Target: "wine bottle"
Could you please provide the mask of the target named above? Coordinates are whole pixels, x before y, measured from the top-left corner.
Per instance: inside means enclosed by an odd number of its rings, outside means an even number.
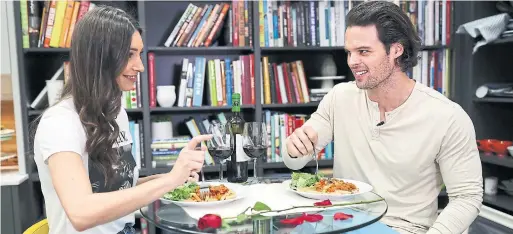
[[[228,182],[237,183],[242,183],[247,181],[248,177],[248,165],[249,157],[247,157],[243,150],[242,135],[244,127],[245,122],[240,112],[240,93],[232,93],[232,116],[229,118],[228,123],[230,125],[231,133],[231,141],[232,141],[234,150],[227,162],[227,178]]]

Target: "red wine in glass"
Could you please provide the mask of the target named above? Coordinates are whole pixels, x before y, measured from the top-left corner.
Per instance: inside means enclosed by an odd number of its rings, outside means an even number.
[[[267,152],[267,146],[258,145],[256,146],[251,145],[247,145],[242,147],[247,156],[254,159],[257,159],[265,156]]]
[[[230,157],[233,150],[231,147],[225,146],[220,146],[216,148],[210,148],[208,149],[210,154],[214,157],[215,157],[221,160],[224,160]]]
[[[211,156],[219,159],[220,163],[219,179],[222,180],[223,180],[223,165],[222,161],[230,157],[233,151],[233,148],[229,146],[218,146],[216,147],[209,147],[208,150]]]
[[[246,122],[244,126],[243,137],[244,137],[243,146],[243,150],[246,155],[254,160],[254,166],[253,171],[254,169],[253,178],[254,182],[258,182],[256,166],[257,158],[261,158],[267,156],[268,140],[268,136],[267,132],[266,125],[261,122]]]

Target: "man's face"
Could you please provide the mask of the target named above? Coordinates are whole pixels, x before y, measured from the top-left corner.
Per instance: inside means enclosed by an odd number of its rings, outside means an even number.
[[[393,71],[396,56],[390,56],[386,52],[385,46],[379,39],[377,29],[373,24],[369,26],[354,26],[348,27],[345,33],[345,48],[348,55],[347,60],[349,66],[355,78],[357,87],[361,89],[374,89],[389,78]],[[390,51],[392,53],[392,47]]]

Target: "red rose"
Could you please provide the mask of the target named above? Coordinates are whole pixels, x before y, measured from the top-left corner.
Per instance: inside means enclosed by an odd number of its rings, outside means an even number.
[[[222,221],[221,217],[217,215],[213,214],[207,214],[205,215],[199,219],[198,224],[198,228],[201,230],[208,228],[212,228],[216,229],[220,227],[221,227]]]
[[[347,214],[340,212],[338,212],[334,214],[334,220],[346,220],[354,217],[352,216],[354,215]]]
[[[315,201],[314,206],[331,206],[332,204],[330,200],[325,200],[320,202],[316,202]]]
[[[323,219],[323,216],[318,214],[309,214],[303,213],[302,215],[297,217],[288,219],[284,219],[280,221],[282,224],[299,225],[306,221],[309,222],[317,222]]]

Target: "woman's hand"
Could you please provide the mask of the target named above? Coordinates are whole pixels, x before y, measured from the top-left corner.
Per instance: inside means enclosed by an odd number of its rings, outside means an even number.
[[[201,171],[204,163],[205,151],[208,149],[203,145],[200,150],[196,149],[198,144],[204,141],[210,140],[212,137],[212,135],[200,135],[191,139],[191,140],[186,147],[182,149],[172,169],[169,173],[171,178],[179,182],[193,181],[197,181],[198,177],[197,173]]]

